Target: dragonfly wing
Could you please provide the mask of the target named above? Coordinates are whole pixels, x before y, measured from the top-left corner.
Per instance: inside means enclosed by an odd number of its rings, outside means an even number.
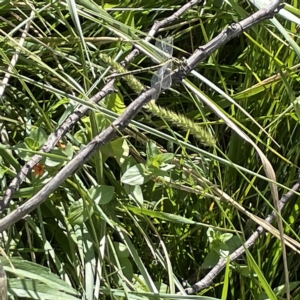
[[[164,73],[164,66],[154,73],[151,79],[151,88],[155,88],[156,90],[153,94],[152,98],[155,100],[157,100],[159,96],[161,88],[162,81]]]
[[[164,70],[162,82],[161,87],[164,90],[168,90],[172,83],[171,70],[171,63],[167,63],[164,67],[163,65]]]
[[[172,57],[173,51],[173,37],[167,37],[163,39],[162,38],[160,35],[156,41],[155,46],[158,50],[159,49],[163,51],[155,51],[155,56],[157,56],[157,58],[165,59],[170,58],[171,55]],[[156,60],[152,58],[151,58],[153,62],[157,63],[157,59]]]
[[[165,63],[158,71],[153,74],[151,81],[151,87],[156,89],[154,90],[156,90],[153,95],[153,99],[156,100],[158,99],[161,89],[166,90],[171,86],[172,81],[171,74],[172,66],[172,62],[170,61]],[[157,49],[161,49],[165,53],[167,57],[172,56],[173,50],[173,39],[172,37],[168,37],[162,41],[161,36],[156,40],[157,41],[155,45]],[[164,55],[160,53],[159,53],[157,53],[159,58],[160,57]]]
[[[169,36],[170,37],[166,37],[162,42],[161,40],[161,49],[165,52],[171,56],[172,56],[173,52],[173,37]]]
[[[159,36],[155,43],[155,47],[159,49],[162,49],[162,38],[163,37]],[[156,51],[155,52],[155,53],[157,57],[161,57],[161,56],[160,52]],[[156,63],[157,63],[157,60],[156,60],[152,58],[151,59],[152,61]]]

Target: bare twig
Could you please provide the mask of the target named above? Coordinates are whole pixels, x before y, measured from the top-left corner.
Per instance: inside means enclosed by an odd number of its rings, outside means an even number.
[[[214,279],[223,269],[226,265],[228,259],[220,259],[216,266],[200,281],[196,283],[191,287],[185,289],[185,292],[190,295],[198,292],[212,285]],[[245,249],[249,249],[255,242],[265,231],[263,227],[259,226],[253,234],[249,238],[246,242],[229,256],[230,262],[235,260],[245,252]],[[292,188],[287,194],[283,195],[279,202],[280,210],[284,207],[289,200],[294,194],[294,193],[300,189],[300,177]],[[273,211],[265,220],[266,222],[270,223],[275,219],[277,212]]]
[[[26,24],[24,30],[22,30],[22,34],[17,47],[16,48],[14,55],[12,57],[9,65],[2,81],[0,85],[0,99],[1,99],[4,93],[6,87],[8,83],[12,72],[18,60],[20,52],[21,47],[23,47],[24,42],[30,28],[32,19],[35,15],[34,10],[32,10],[29,19]],[[0,138],[2,143],[5,144],[9,144],[8,135],[3,121],[0,121]],[[7,152],[11,154],[12,153],[10,150],[6,150]]]
[[[113,138],[118,131],[122,131],[129,123],[142,107],[150,101],[152,94],[157,91],[153,88],[150,88],[149,90],[143,93],[133,102],[129,105],[122,115],[117,118],[112,124],[97,136],[88,144],[62,169],[34,196],[14,211],[5,217],[0,222],[0,232],[6,229],[28,214],[46,200],[49,195],[69,176],[84,164],[94,152],[107,143]],[[248,28],[253,25],[259,23],[258,19],[253,20],[253,17],[249,17],[237,24],[228,26],[237,30],[234,30],[235,34],[227,36],[226,41],[228,41],[237,35],[236,32],[241,32],[243,28]],[[58,141],[57,137],[61,137],[60,133],[66,133],[66,128],[68,129],[74,118],[78,120],[78,115],[81,115],[84,108],[81,110],[73,113],[66,123],[69,124],[62,128],[60,127],[55,133],[50,136],[48,141],[54,142],[54,144]],[[256,18],[260,18],[261,21],[266,19],[265,13],[270,17],[272,17],[274,13],[264,8],[254,14]],[[28,172],[35,165],[30,165],[27,163],[21,170],[25,169],[26,173],[20,172],[15,182],[17,183],[24,179]],[[112,88],[113,80],[106,85],[106,86],[101,92],[91,99],[99,99],[107,93]],[[43,151],[50,151],[52,144],[49,143],[44,145]],[[214,43],[215,50],[220,46],[224,44],[224,38],[218,43]],[[211,52],[210,50],[208,55],[206,50],[201,57],[201,61],[208,57]],[[190,2],[188,7],[199,2],[195,0]],[[156,31],[151,29],[149,33],[150,35]],[[39,155],[36,157],[37,163],[40,159]],[[274,7],[274,2],[271,2],[270,6]],[[175,12],[173,19],[178,17]],[[158,28],[157,22],[153,27]],[[280,1],[274,1],[279,5]],[[166,18],[162,23],[163,25],[167,19]],[[178,76],[177,74],[173,74],[174,77]],[[225,34],[221,33],[222,37]],[[208,46],[211,49],[211,45]],[[8,196],[6,199],[10,199]]]
[[[49,137],[43,146],[40,151],[46,153],[51,151],[57,143],[90,109],[85,106],[81,106],[73,112]],[[32,169],[44,156],[38,155],[34,155],[21,169],[16,176],[11,182],[4,194],[0,202],[0,211],[2,211],[8,206],[11,199],[13,195],[18,189],[21,184],[25,179],[27,175]],[[169,17],[159,22],[155,22],[145,39],[146,41],[150,41],[157,31],[161,28],[173,22],[179,18],[179,16],[183,14],[193,6],[203,1],[201,0],[192,0],[183,6],[177,11]],[[114,80],[110,80],[103,88],[103,89],[90,99],[89,101],[93,103],[98,103],[102,99],[109,94],[114,92]],[[128,65],[140,52],[138,49],[135,49],[120,63],[124,66]]]
[[[185,77],[187,73],[188,73],[197,66],[200,61],[202,61],[202,57],[211,54],[215,49],[215,44],[222,45],[246,29],[266,19],[273,17],[276,10],[280,9],[279,5],[282,1],[274,1],[267,6],[240,22],[230,25],[217,36],[204,46],[199,48],[186,62],[186,66],[182,70],[182,75],[181,79]],[[275,173],[270,163],[262,152],[245,134],[246,139],[256,150],[260,157],[263,164],[264,170],[268,178],[272,179],[275,182],[269,182],[271,192],[273,200],[274,206],[277,212],[277,220],[280,237],[282,244],[282,253],[283,259],[285,280],[287,293],[286,294],[288,300],[290,299],[288,270],[286,254],[286,249],[284,241],[284,234],[280,210],[279,209],[279,199],[277,190]],[[237,128],[242,134],[244,133]]]
[[[243,31],[265,20],[273,17],[274,15],[281,7],[279,6],[282,1],[280,0],[276,0],[271,2],[269,6],[258,11],[240,22],[231,24],[218,35],[210,41],[204,46],[200,46],[190,57],[190,58],[186,60],[185,65],[180,67],[181,71],[175,77],[182,79],[201,62],[209,56],[213,52],[218,49],[225,44],[230,40],[237,36]],[[173,72],[176,73],[177,69]]]
[[[13,55],[7,70],[3,79],[0,86],[0,99],[1,99],[5,90],[5,88],[9,81],[11,72],[12,72],[18,60],[20,52],[20,50],[23,45],[28,32],[30,28],[32,19],[34,15],[34,10],[32,10],[28,22],[26,23],[24,31],[23,31],[14,55]],[[7,279],[6,274],[0,261],[0,300],[6,300],[7,298]],[[1,132],[1,140],[4,144],[8,143],[8,140],[6,140],[6,131],[5,126],[4,126],[2,121],[0,122]]]

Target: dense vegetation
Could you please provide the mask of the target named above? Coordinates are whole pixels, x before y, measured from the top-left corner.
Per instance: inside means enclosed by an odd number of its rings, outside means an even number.
[[[196,296],[177,295],[178,299],[199,299],[203,296],[226,299],[286,299],[282,246],[282,240],[272,231],[262,234],[248,250],[235,261],[229,262],[228,255],[241,246],[274,209],[269,180],[254,144],[258,146],[275,171],[279,197],[291,190],[298,178],[299,144],[300,131],[299,122],[299,34],[296,26],[300,12],[297,0],[285,5],[284,13],[292,12],[293,22],[278,14],[277,20],[266,20],[250,28],[215,51],[188,76],[186,81],[197,90],[198,95],[179,82],[161,94],[156,102],[146,105],[123,132],[119,132],[51,193],[44,202],[24,218],[1,230],[1,260],[8,279],[8,295],[14,299],[170,299],[187,284],[192,285],[203,278],[221,258],[225,259],[225,266],[208,287],[199,291]],[[141,43],[154,23],[170,16],[188,2],[175,0],[105,1],[71,1],[0,2],[1,34],[1,72],[3,80],[0,90],[1,106],[0,125],[1,129],[0,166],[2,195],[22,168],[36,153],[43,156],[13,195],[1,217],[7,216],[35,195],[72,161],[77,153],[124,111],[150,83],[154,70],[142,69],[155,65],[145,52],[155,55],[155,50],[146,43]],[[174,69],[193,53],[232,23],[239,21],[258,10],[250,1],[208,1],[192,7],[172,23],[160,29],[155,36],[174,38]],[[284,230],[296,247],[287,246],[289,286],[292,299],[299,299],[299,266],[297,242],[299,238],[299,197],[293,196],[282,211]],[[49,153],[42,147],[50,135],[81,105],[90,109],[59,141]],[[114,86],[98,104],[91,103],[90,98],[100,92],[115,71],[121,73],[140,69],[133,77],[115,77]],[[141,50],[128,67],[119,64],[133,49],[133,43]],[[231,125],[229,119],[252,140],[252,145]],[[201,99],[216,106],[214,112]]]

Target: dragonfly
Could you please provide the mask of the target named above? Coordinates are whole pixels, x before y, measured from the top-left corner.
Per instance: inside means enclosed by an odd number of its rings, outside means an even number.
[[[158,39],[156,42],[155,47],[163,51],[156,51],[157,53],[156,54],[163,59],[168,58],[168,59],[154,74],[151,79],[151,88],[155,88],[155,92],[153,93],[152,98],[155,100],[157,100],[162,89],[163,90],[168,90],[172,83],[171,71],[172,69],[172,60],[169,58],[172,56],[173,52],[173,38],[171,37],[167,37],[163,40],[160,35]],[[157,62],[157,60],[152,59],[152,61]],[[167,54],[165,55],[161,54],[163,53]]]

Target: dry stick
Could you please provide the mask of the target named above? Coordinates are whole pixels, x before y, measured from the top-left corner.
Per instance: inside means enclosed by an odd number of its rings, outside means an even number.
[[[237,23],[234,23],[229,26],[218,35],[206,44],[205,47],[200,46],[190,57],[190,58],[186,60],[186,67],[182,69],[187,72],[192,70],[206,57],[216,50],[216,43],[220,47],[227,42],[228,42],[228,38],[232,39],[234,37],[238,35],[243,31],[261,22],[266,19],[272,18],[276,12],[282,8],[280,4],[283,0],[276,0],[271,2],[266,7],[259,10],[247,18]]]
[[[33,197],[13,212],[3,219],[0,223],[0,232],[1,232],[23,217],[41,204],[66,178],[74,172],[99,148],[112,139],[118,130],[123,130],[135,115],[136,115],[143,105],[147,103],[155,89],[152,88],[138,97],[125,111],[124,114],[115,120],[112,125],[105,130],[99,135],[94,138],[92,142],[91,142],[79,152],[77,156],[70,162],[47,184]],[[263,20],[273,16],[274,11],[264,9],[259,11],[251,17],[246,19],[238,24],[233,24],[220,34],[220,43],[216,42],[216,47],[223,44],[234,37],[244,29],[259,22],[257,20]],[[212,52],[212,44],[211,42],[205,47],[201,47],[199,50],[203,58],[199,59],[198,63]],[[190,291],[186,291],[193,293],[199,289],[199,285],[194,285],[194,288]],[[187,63],[187,68],[191,69],[191,63]],[[197,61],[197,59],[190,61],[193,62]]]
[[[5,217],[0,220],[0,233],[4,231],[37,207],[46,200],[48,196],[56,190],[65,180],[68,177],[84,164],[99,148],[109,142],[119,131],[124,129],[138,112],[140,111],[145,104],[149,102],[155,89],[152,88],[143,93],[125,109],[124,113],[120,116],[107,128],[98,135],[88,144],[80,150],[73,160],[69,162],[34,196]]]
[[[223,269],[226,265],[227,261],[227,257],[226,259],[220,259],[216,266],[201,280],[193,285],[193,286],[184,290],[189,295],[194,294],[212,285],[214,279]],[[244,253],[246,248],[249,249],[259,237],[259,236],[265,232],[264,228],[261,226],[259,226],[254,233],[250,236],[246,242],[229,256],[230,263],[236,259]],[[287,194],[283,195],[279,202],[280,210],[286,205],[288,201],[294,193],[300,189],[300,177],[292,188]],[[277,213],[276,211],[272,211],[265,220],[266,222],[271,223],[275,218]]]
[[[20,52],[21,47],[22,48],[31,25],[32,18],[33,18],[35,14],[32,10],[28,21],[25,26],[25,28],[22,32],[21,37],[17,46],[16,45],[16,50],[13,56],[12,57],[9,65],[2,81],[0,85],[0,99],[1,99],[4,93],[6,87],[8,83],[14,68],[18,60]],[[2,144],[9,144],[7,133],[4,123],[4,121],[0,121],[0,128],[1,134],[0,132],[1,138],[0,136]],[[6,150],[7,152],[11,154],[11,150]]]
[[[29,30],[31,25],[31,21],[35,14],[33,10],[32,9],[28,22],[26,23],[24,31],[23,31],[14,55],[13,55],[7,70],[3,79],[0,86],[0,99],[1,99],[5,90],[5,88],[9,81],[12,72],[18,60],[21,47],[23,46],[26,36]],[[7,279],[6,274],[3,268],[1,261],[0,262],[0,300],[6,300],[7,298]],[[2,128],[2,122],[0,122],[1,132],[1,141],[5,143],[6,143],[6,135],[3,133],[7,131],[6,130],[4,126]]]
[[[264,170],[270,180],[269,183],[270,188],[273,201],[274,207],[277,212],[277,223],[279,231],[279,237],[282,244],[282,254],[283,260],[286,289],[287,300],[290,300],[289,293],[289,283],[288,268],[286,252],[284,231],[283,228],[281,215],[279,207],[279,199],[277,187],[276,182],[276,176],[273,167],[269,161],[257,145],[242,131],[220,110],[216,107],[214,103],[207,100],[196,88],[185,81],[183,83],[186,87],[200,98],[214,113],[225,121],[228,126],[232,129],[242,138],[253,146],[261,159]],[[266,228],[264,222],[257,223],[269,231],[269,224]],[[270,232],[275,236],[273,228]],[[260,221],[255,215],[255,221]],[[250,213],[251,219],[254,216]]]
[[[143,93],[133,102],[127,107],[123,114],[116,119],[112,124],[98,135],[88,144],[69,162],[34,196],[0,221],[0,233],[15,223],[37,207],[46,200],[49,195],[57,189],[62,182],[85,163],[91,155],[101,147],[110,141],[114,137],[116,133],[124,129],[144,105],[150,101],[152,94],[156,91],[155,88],[150,88],[149,90]],[[275,12],[267,9],[261,9],[261,10],[237,24],[233,24],[229,26],[230,30],[221,32],[220,37],[220,45],[224,45],[224,37],[226,37],[226,42],[237,35],[237,31],[241,32],[243,28],[241,24],[247,28],[259,22],[257,18],[263,20],[267,19],[266,14],[268,14],[268,17],[272,17]],[[211,51],[206,51],[204,45],[203,47],[204,51],[201,59],[203,60],[207,57],[205,53],[211,53]],[[215,37],[215,48],[216,50],[219,46]],[[270,2],[270,7],[274,6],[274,2]],[[208,46],[211,50],[211,45],[209,42]],[[179,75],[173,74],[174,77]],[[280,3],[278,0],[276,3]],[[153,27],[157,24],[156,22]]]
[[[152,88],[141,95],[125,110],[124,114],[115,120],[113,124],[96,137],[74,157],[73,161],[68,163],[53,179],[40,190],[37,194],[16,210],[0,221],[0,232],[5,230],[41,204],[63,181],[84,163],[88,160],[91,155],[99,148],[112,139],[118,130],[123,130],[135,115],[136,115],[143,105],[147,103],[155,89]],[[186,73],[207,57],[213,51],[237,35],[243,30],[265,19],[272,17],[278,4],[271,3],[273,9],[263,9],[238,24],[231,25],[216,38],[214,39],[204,47],[199,48],[197,56],[196,53],[187,61],[185,72]],[[192,289],[187,289],[186,293],[194,293],[207,286],[218,273],[222,270],[224,262],[219,262],[217,266],[201,281],[194,285]],[[257,232],[251,236],[247,242],[230,256],[231,261],[243,252],[245,246],[251,247],[255,240],[263,231],[263,227],[258,227]],[[92,98],[101,100],[101,93],[109,92],[112,88],[112,82],[107,84],[106,88]],[[51,145],[49,143],[44,145],[43,150],[46,152],[51,150]],[[73,121],[71,117],[75,115],[75,120],[81,112],[78,110],[69,117],[69,121]],[[61,137],[58,130],[53,136],[57,138],[52,148]],[[28,162],[25,166],[25,171],[29,172],[31,167]],[[275,212],[267,218],[273,219],[276,214]],[[163,23],[168,19],[160,23],[155,23],[154,26]],[[69,128],[75,123],[65,127]],[[39,158],[35,164],[42,158],[38,156]],[[177,18],[176,13],[173,16]],[[51,135],[49,139],[51,142]],[[25,173],[24,178],[27,177]]]
[[[85,106],[81,106],[73,112],[49,137],[43,146],[40,151],[46,153],[51,151],[57,143],[90,109]],[[44,156],[38,155],[34,155],[21,169],[16,176],[11,182],[0,201],[0,211],[2,211],[8,206],[11,199],[13,195],[18,189],[22,183],[25,179],[27,175],[32,169]],[[159,22],[156,21],[149,32],[145,40],[149,42],[155,34],[160,28],[165,26],[173,22],[179,18],[179,17],[193,6],[203,1],[204,0],[192,0],[183,6],[179,9],[173,14],[169,17]],[[102,99],[109,94],[114,92],[113,83],[114,85],[114,80],[110,80],[103,88],[103,89],[90,99],[89,101],[93,103],[98,103]],[[122,67],[127,65],[141,52],[137,49],[134,49],[121,63]]]
[[[42,152],[49,152],[66,133],[75,125],[78,120],[86,114],[90,110],[85,106],[80,106],[77,110],[70,115],[61,126],[56,129],[49,137],[41,149]],[[18,189],[20,185],[25,179],[27,175],[32,169],[44,156],[38,155],[34,155],[22,168],[14,178],[5,192],[0,202],[0,212],[8,206],[14,192]],[[163,27],[175,21],[184,13],[194,5],[199,3],[203,0],[193,0],[183,6],[179,9],[173,14],[169,17],[159,22],[155,22],[145,39],[146,41],[150,41],[159,28]],[[110,80],[102,90],[90,99],[91,103],[96,103],[106,96],[110,93],[114,92],[113,83],[114,85],[114,80]],[[134,49],[124,60],[121,64],[125,66],[131,62],[139,53],[140,50]],[[152,93],[155,91],[152,89]],[[133,115],[131,118],[135,117]],[[137,101],[138,99],[134,100]]]
[[[204,56],[211,54],[215,49],[215,44],[223,45],[231,38],[238,35],[241,31],[260,22],[265,19],[269,18],[274,15],[276,9],[277,11],[283,6],[280,6],[281,1],[279,0],[271,3],[263,9],[261,9],[255,13],[251,16],[238,23],[230,25],[224,30],[218,36],[213,39],[203,47],[199,47],[196,51],[190,58],[186,60],[186,66],[181,68],[183,69],[179,78],[183,78],[194,68],[202,61]],[[279,206],[278,195],[277,189],[274,183],[270,183],[270,187],[272,195],[275,208],[277,212],[278,225],[280,236],[282,243],[282,252],[284,267],[284,274],[285,278],[287,299],[290,299],[289,286],[288,269],[286,255],[286,250],[284,242],[283,228],[282,223]],[[273,169],[265,167],[265,163],[268,162],[263,160],[263,156],[260,155],[266,172],[270,173],[272,179],[275,175]],[[179,70],[178,68],[175,72]]]

